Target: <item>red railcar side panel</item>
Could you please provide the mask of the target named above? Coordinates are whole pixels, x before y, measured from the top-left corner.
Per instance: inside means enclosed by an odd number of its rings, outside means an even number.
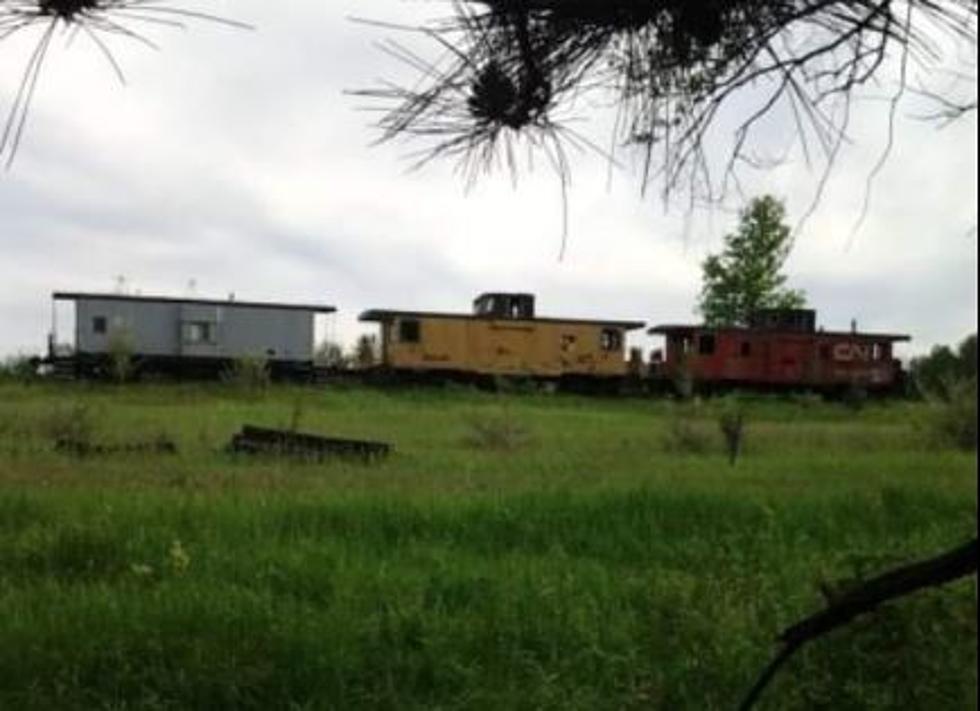
[[[884,389],[895,385],[900,375],[900,364],[892,356],[892,340],[899,338],[885,335],[878,337],[866,334],[781,332],[746,329],[713,329],[701,327],[677,327],[668,331],[665,359],[661,371],[669,377],[685,370],[697,381],[705,383],[824,388],[856,385],[871,389]]]

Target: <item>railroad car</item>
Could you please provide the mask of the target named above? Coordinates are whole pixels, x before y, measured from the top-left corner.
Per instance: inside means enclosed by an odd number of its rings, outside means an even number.
[[[627,375],[629,366],[625,354],[626,333],[644,327],[644,322],[564,318],[545,318],[535,315],[535,295],[524,293],[483,293],[474,300],[472,313],[446,313],[373,309],[361,313],[360,321],[379,323],[382,367],[388,372],[479,380],[496,376],[512,376],[559,381],[569,384],[612,383]]]
[[[858,332],[854,323],[849,331],[826,331],[816,328],[816,311],[807,309],[767,309],[756,312],[745,327],[720,328],[703,325],[657,325],[647,333],[666,336],[666,351],[654,351],[652,359],[652,377],[662,383],[677,382],[680,378],[689,377],[697,389],[706,390],[737,387],[764,389],[803,389],[832,392],[858,387],[870,393],[895,391],[902,385],[903,373],[900,361],[893,356],[893,344],[911,340],[904,334]]]
[[[57,318],[53,318],[47,362],[64,375],[95,376],[105,373],[115,348],[123,347],[130,356],[136,373],[163,372],[184,375],[215,376],[237,359],[251,357],[265,359],[273,376],[306,376],[313,372],[315,315],[335,312],[334,306],[245,301],[97,293],[55,292],[52,312],[56,317],[58,301],[74,304],[74,343],[66,350],[58,345]]]

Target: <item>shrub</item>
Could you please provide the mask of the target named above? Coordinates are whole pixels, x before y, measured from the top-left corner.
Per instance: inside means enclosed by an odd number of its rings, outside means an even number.
[[[842,403],[849,409],[855,412],[861,411],[867,402],[868,398],[868,393],[866,389],[856,384],[851,384],[843,391],[842,398]]]
[[[704,454],[710,451],[713,443],[711,435],[692,417],[685,413],[671,417],[668,428],[663,440],[663,447],[666,452],[681,454]]]
[[[357,341],[352,356],[352,360],[358,368],[369,368],[377,364],[380,360],[379,348],[376,336],[372,335],[361,335]]]
[[[36,379],[38,372],[38,358],[25,355],[19,355],[6,358],[0,364],[0,381],[6,380],[24,383],[28,383]]]
[[[348,364],[348,360],[344,353],[341,345],[331,341],[323,341],[317,347],[314,356],[314,360],[317,366],[340,369],[346,368]]]
[[[264,392],[268,387],[271,381],[271,375],[268,360],[260,356],[244,356],[234,360],[222,375],[223,381],[232,387],[251,394]]]
[[[910,365],[911,394],[922,398],[945,397],[947,388],[957,383],[977,376],[977,335],[973,334],[963,340],[957,347],[955,351],[948,346],[943,345],[935,346],[928,355],[912,359]]]
[[[288,429],[291,432],[299,432],[305,411],[305,404],[302,397],[297,397],[293,400],[292,404]]]
[[[126,328],[113,329],[110,334],[107,347],[111,377],[119,384],[127,381],[133,376],[133,357],[134,349],[132,336]]]
[[[82,446],[87,446],[92,444],[97,428],[95,414],[88,405],[81,403],[75,403],[67,406],[59,406],[48,413],[41,419],[39,427],[40,434],[55,443],[69,443]]]
[[[675,372],[672,378],[673,391],[680,400],[689,400],[693,398],[694,394],[694,379],[689,367],[683,363]]]
[[[505,394],[518,395],[525,395],[534,394],[540,391],[539,384],[531,377],[511,375],[495,375],[493,378],[493,389],[497,392]]]
[[[719,417],[718,424],[724,438],[730,464],[734,466],[741,452],[744,438],[745,415],[741,407],[736,403],[729,404]]]
[[[949,446],[969,451],[977,449],[977,381],[975,377],[956,380],[948,383],[941,396],[934,395],[930,396],[931,408],[929,419],[927,423],[928,431],[934,443],[940,446]]]
[[[473,415],[465,419],[466,433],[463,438],[463,443],[471,448],[495,451],[513,451],[527,446],[531,441],[530,432],[525,426],[515,420],[508,411],[491,415],[485,414]]]

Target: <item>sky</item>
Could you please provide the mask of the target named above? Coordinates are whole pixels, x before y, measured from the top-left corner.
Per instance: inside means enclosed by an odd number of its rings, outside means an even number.
[[[414,172],[407,156],[421,144],[377,144],[376,116],[353,91],[408,76],[404,68],[376,44],[392,35],[421,52],[438,53],[424,38],[358,22],[354,18],[414,23],[447,10],[447,4],[406,0],[296,0],[276,4],[261,0],[174,0],[173,5],[251,22],[253,32],[193,21],[187,28],[140,28],[159,49],[120,36],[105,39],[127,82],[120,83],[99,47],[85,35],[56,37],[45,60],[19,151],[11,168],[0,172],[0,356],[42,352],[52,323],[51,291],[127,291],[145,294],[325,303],[338,307],[319,334],[347,344],[376,327],[356,321],[366,308],[468,311],[473,297],[484,291],[534,292],[539,315],[640,320],[653,324],[695,321],[701,262],[736,224],[738,203],[690,211],[682,198],[665,205],[655,184],[643,195],[636,161],[625,151],[614,169],[599,155],[573,154],[567,201],[569,242],[562,258],[562,185],[542,161],[517,176],[490,174],[468,189],[450,163],[434,163]],[[943,128],[916,117],[930,108],[911,95],[897,106],[893,150],[867,187],[889,138],[887,95],[894,91],[886,81],[854,104],[850,134],[816,207],[797,235],[785,270],[791,286],[803,289],[826,329],[847,329],[854,318],[862,330],[909,333],[913,340],[898,353],[908,357],[975,332],[977,316],[977,132],[975,112]],[[773,194],[783,199],[794,224],[812,206],[820,174],[795,148],[781,165],[744,176],[745,195]],[[0,116],[6,117],[39,31],[0,41]],[[597,109],[583,112],[575,129],[606,144],[611,117]],[[776,146],[792,135],[790,122],[776,117],[763,138]],[[735,125],[729,121],[717,134],[722,151]],[[973,56],[952,56],[950,66],[976,65]],[[58,312],[59,335],[64,339],[71,315]],[[870,208],[860,230],[852,230],[867,197]],[[634,335],[630,345],[657,345],[646,336]],[[975,78],[965,88],[975,96]]]

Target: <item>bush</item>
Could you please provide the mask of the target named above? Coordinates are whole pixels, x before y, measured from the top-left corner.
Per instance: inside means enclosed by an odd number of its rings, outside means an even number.
[[[537,382],[533,378],[525,376],[509,375],[493,375],[493,389],[498,393],[514,395],[528,395],[540,392],[541,388]]]
[[[0,381],[5,380],[24,383],[30,382],[37,378],[38,372],[38,358],[24,355],[17,355],[6,359],[0,362]]]
[[[663,448],[666,452],[680,454],[704,454],[710,451],[714,442],[708,431],[703,427],[692,417],[685,413],[670,418],[668,428],[663,440]]]
[[[689,367],[685,364],[681,364],[675,372],[672,378],[672,384],[675,395],[682,400],[689,400],[693,398],[694,394],[694,379]]]
[[[60,406],[47,413],[42,419],[39,426],[40,434],[54,443],[67,443],[85,446],[91,445],[94,439],[97,428],[95,415],[88,405],[81,403],[76,403],[68,406]]]
[[[463,443],[471,448],[495,451],[514,451],[528,445],[531,441],[531,436],[527,428],[516,420],[505,410],[498,414],[490,415],[484,414],[469,416],[465,421],[467,431],[463,438]]]
[[[977,378],[959,379],[947,384],[942,396],[930,396],[932,407],[928,423],[928,431],[934,443],[940,446],[953,447],[969,451],[977,449]]]
[[[318,345],[314,354],[314,361],[316,365],[329,368],[342,369],[347,367],[348,361],[340,344],[329,341],[324,341]]]
[[[376,365],[380,362],[380,348],[378,344],[377,337],[373,335],[362,335],[358,339],[355,345],[351,360],[356,367],[365,369],[370,368]]]
[[[850,384],[844,391],[842,395],[842,403],[849,409],[855,412],[861,411],[867,403],[868,397],[868,393],[866,389],[856,384]]]
[[[726,449],[730,464],[734,466],[742,450],[745,427],[745,417],[743,409],[736,403],[731,403],[720,415],[718,423],[726,444]]]
[[[928,355],[913,359],[910,364],[910,372],[911,394],[922,398],[939,397],[946,399],[948,388],[962,381],[977,378],[977,335],[973,334],[963,340],[958,346],[955,352],[947,345],[934,346]]]
[[[222,375],[223,381],[232,387],[251,394],[264,392],[268,387],[271,381],[271,373],[267,359],[259,356],[246,356],[235,359]]]
[[[116,382],[121,383],[128,381],[133,376],[133,357],[134,349],[132,336],[127,329],[114,329],[108,339],[108,352],[110,371],[111,376]]]

